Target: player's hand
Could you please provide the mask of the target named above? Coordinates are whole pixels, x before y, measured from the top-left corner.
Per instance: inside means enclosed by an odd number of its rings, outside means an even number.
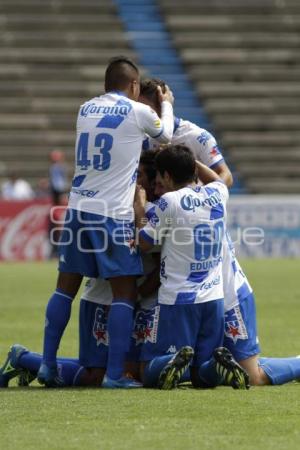
[[[160,102],[167,101],[171,103],[173,106],[174,101],[174,97],[172,92],[168,86],[166,85],[164,94],[162,91],[161,86],[157,86],[158,96],[158,98]]]
[[[146,192],[142,186],[138,185],[137,184],[136,188],[134,200],[134,208],[144,208],[147,201]]]

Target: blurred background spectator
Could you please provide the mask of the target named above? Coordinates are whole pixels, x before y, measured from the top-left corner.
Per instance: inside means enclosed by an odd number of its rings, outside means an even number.
[[[61,198],[66,192],[68,185],[66,168],[64,162],[64,155],[62,151],[58,150],[53,150],[50,154],[50,158],[49,179],[50,191],[52,198],[53,204],[57,205],[61,204]]]
[[[2,198],[5,200],[28,200],[33,199],[35,195],[33,190],[30,184],[25,180],[21,178],[16,174],[11,174],[8,180],[3,183],[1,189]]]

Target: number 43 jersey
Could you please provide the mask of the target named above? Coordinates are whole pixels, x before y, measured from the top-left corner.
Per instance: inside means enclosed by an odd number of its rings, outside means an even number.
[[[68,207],[121,220],[133,220],[133,201],[137,175],[137,171],[142,145],[145,133],[149,134],[164,143],[168,143],[172,136],[173,128],[173,112],[172,105],[166,101],[162,103],[162,120],[158,117],[156,113],[147,106],[129,99],[122,92],[111,92],[92,99],[81,106],[78,114],[77,125],[77,134],[75,154],[75,173],[72,184]]]
[[[150,219],[146,225],[139,233],[142,238],[154,244],[162,244],[160,277],[161,283],[158,296],[159,303],[171,305],[176,304],[188,304],[205,302],[224,298],[222,271],[223,240],[225,227],[226,211],[226,205],[228,198],[228,188],[221,182],[214,182],[204,186],[188,187],[163,195],[153,208],[147,214]]]

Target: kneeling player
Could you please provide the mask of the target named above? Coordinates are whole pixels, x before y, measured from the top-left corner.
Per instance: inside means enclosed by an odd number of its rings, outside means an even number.
[[[235,388],[248,388],[247,374],[231,357],[230,353],[225,349],[214,350],[220,347],[223,341],[224,325],[224,314],[222,272],[222,245],[228,190],[215,173],[200,163],[202,173],[200,177],[204,182],[212,182],[206,186],[200,187],[194,182],[196,165],[195,160],[190,150],[183,146],[171,146],[159,153],[156,159],[157,167],[161,181],[169,192],[161,197],[154,209],[151,220],[140,232],[140,245],[143,251],[150,250],[155,243],[162,243],[160,285],[158,297],[159,311],[157,325],[157,338],[155,343],[146,343],[143,347],[141,360],[145,362],[143,376],[145,386],[153,386],[158,382],[161,388],[170,388],[175,386],[191,362],[192,383],[196,387],[212,387],[218,385],[223,377]],[[145,200],[142,192],[135,206],[136,215],[142,224]],[[168,353],[178,351],[181,347],[185,347],[170,362]]]

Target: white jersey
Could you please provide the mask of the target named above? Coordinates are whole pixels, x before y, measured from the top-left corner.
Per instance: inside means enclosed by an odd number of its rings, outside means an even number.
[[[224,237],[223,252],[223,277],[224,297],[224,301],[225,311],[227,311],[238,305],[241,300],[247,297],[253,291],[245,275],[242,270],[240,265],[235,255],[235,250],[229,234],[230,233],[226,232]]]
[[[111,287],[109,281],[99,278],[89,278],[86,282],[81,298],[85,299],[84,300],[103,305],[111,305],[113,297]],[[147,275],[151,273],[157,266],[155,255],[155,253],[160,253],[160,249],[153,249],[153,251],[143,254],[142,257],[144,273],[145,275],[142,277],[138,278],[137,283],[139,287],[144,281]],[[150,295],[146,297],[139,297],[138,300],[139,303],[142,308],[149,309],[157,303],[157,290]],[[149,202],[146,206],[146,210],[152,210],[153,204]]]
[[[163,195],[157,203],[151,219],[139,233],[142,238],[155,244],[162,243],[160,279],[161,283],[158,296],[159,303],[168,305],[200,303],[224,298],[222,272],[222,245],[224,233],[226,213],[226,205],[228,198],[228,188],[221,182],[217,181],[201,187],[188,187]]]
[[[175,118],[174,131],[171,143],[175,145],[181,144],[189,147],[192,151],[196,159],[211,168],[224,161],[223,157],[220,151],[216,140],[213,135],[206,130],[189,121],[177,118]],[[147,138],[143,143],[143,150],[159,148],[159,144],[154,138]]]
[[[76,167],[69,200],[69,208],[80,210],[122,220],[133,220],[134,216],[133,207],[133,202],[136,184],[137,172],[142,145],[145,133],[155,138],[162,143],[168,143],[172,137],[173,129],[173,109],[171,104],[165,100],[162,104],[162,119],[148,106],[129,99],[119,92],[111,92],[102,96],[94,98],[84,104],[80,108],[77,121],[77,134],[75,155]]]
[[[193,151],[195,158],[211,168],[224,161],[224,159],[218,147],[216,139],[207,131],[188,121],[176,118],[175,121],[174,132],[172,140],[172,144],[182,144],[187,146]],[[225,310],[228,310],[237,305],[242,298],[245,298],[253,291],[235,255],[235,251],[228,232],[224,234],[223,253],[223,274],[224,294]],[[147,138],[146,142],[144,141],[144,148],[153,149],[159,146],[155,139]]]

